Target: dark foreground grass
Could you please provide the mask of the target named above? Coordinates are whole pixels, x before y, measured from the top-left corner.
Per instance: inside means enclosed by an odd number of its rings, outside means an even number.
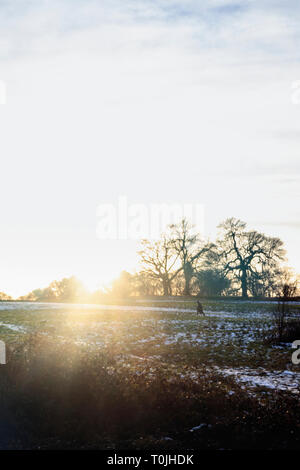
[[[175,376],[166,372],[154,371],[146,364],[142,371],[118,367],[118,362],[113,355],[85,350],[67,341],[59,343],[43,335],[35,335],[26,338],[16,346],[10,345],[7,364],[0,367],[0,448],[5,449],[95,449],[187,448],[192,449],[240,449],[259,448],[263,449],[298,448],[300,443],[300,410],[298,400],[283,393],[276,392],[272,395],[261,393],[259,401],[230,380],[208,372],[203,367],[202,378],[196,381],[189,377],[189,373]],[[190,430],[202,424],[198,430]]]

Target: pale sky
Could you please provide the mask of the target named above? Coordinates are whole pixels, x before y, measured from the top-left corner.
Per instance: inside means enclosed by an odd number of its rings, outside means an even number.
[[[251,228],[282,238],[288,251],[289,264],[299,272],[300,198],[300,97],[297,93],[300,77],[300,4],[298,0],[197,0],[67,0],[0,0],[0,80],[6,84],[6,104],[0,104],[1,171],[0,291],[16,296],[47,285],[53,280],[74,274],[92,288],[105,284],[123,269],[132,270],[136,268],[138,242],[131,240],[102,241],[97,238],[97,207],[103,203],[116,204],[122,194],[133,204],[174,203],[205,204],[205,235],[214,238],[218,224],[227,217],[237,217],[247,222]]]

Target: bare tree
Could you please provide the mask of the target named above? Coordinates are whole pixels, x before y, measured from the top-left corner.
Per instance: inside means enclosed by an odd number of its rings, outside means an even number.
[[[231,276],[237,283],[242,292],[242,297],[247,298],[250,284],[250,278],[258,280],[263,280],[268,273],[275,269],[279,261],[284,260],[283,242],[278,238],[269,237],[255,231],[246,231],[246,223],[238,219],[231,218],[224,221],[219,227],[222,231],[222,238],[218,239],[219,257],[225,275]]]
[[[163,296],[172,295],[172,281],[176,276],[180,269],[173,271],[176,265],[178,259],[178,255],[175,251],[172,241],[164,234],[160,240],[152,242],[146,239],[142,241],[142,249],[138,253],[141,258],[141,263],[143,267],[143,271],[148,277],[161,282],[163,290]]]
[[[170,225],[172,243],[173,243],[175,254],[176,252],[181,263],[181,270],[183,271],[184,279],[184,286],[183,295],[191,295],[191,281],[195,274],[195,267],[199,260],[211,250],[212,250],[213,244],[204,242],[200,237],[200,235],[194,232],[194,228],[184,217],[179,223]]]

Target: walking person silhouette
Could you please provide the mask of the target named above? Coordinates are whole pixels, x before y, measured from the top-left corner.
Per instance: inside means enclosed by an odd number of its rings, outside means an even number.
[[[205,316],[205,314],[203,310],[203,307],[199,300],[197,302],[197,314],[199,314]]]

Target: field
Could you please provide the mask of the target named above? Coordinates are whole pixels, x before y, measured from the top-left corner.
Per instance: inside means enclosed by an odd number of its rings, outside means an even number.
[[[270,344],[264,340],[273,327],[272,312],[275,306],[271,302],[231,301],[203,301],[205,317],[196,316],[196,304],[192,301],[141,301],[126,305],[90,305],[2,302],[0,306],[0,339],[7,344],[7,365],[1,365],[0,407],[5,417],[0,425],[0,448],[145,448],[150,447],[171,448],[298,448],[300,440],[300,413],[299,409],[300,367],[292,364],[291,357],[293,351],[290,343]],[[292,304],[291,313],[299,311],[300,305]]]

